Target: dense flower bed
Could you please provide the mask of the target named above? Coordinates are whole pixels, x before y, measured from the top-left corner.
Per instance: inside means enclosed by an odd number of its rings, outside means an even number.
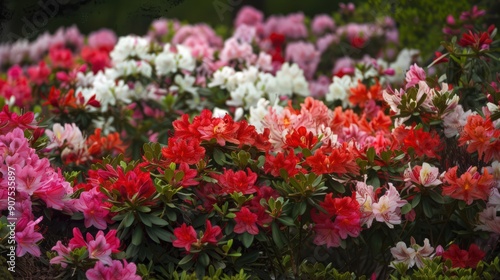
[[[498,42],[494,39],[498,29],[480,25],[485,12],[475,7],[444,27],[445,34],[459,36],[443,42],[444,53],[437,53],[431,67],[420,66],[419,51],[399,47],[397,26],[390,17],[367,23],[348,22],[356,8],[350,3],[333,16],[319,15],[309,21],[301,13],[264,18],[263,13],[246,6],[237,16],[232,36],[224,39],[206,24],[182,24],[175,20],[157,19],[146,36],[131,35],[118,38],[111,30],[101,30],[83,37],[76,27],[62,28],[55,34],[44,34],[31,43],[23,40],[0,46],[0,66],[6,73],[0,75],[0,187],[1,215],[0,222],[2,270],[16,279],[31,276],[35,272],[19,266],[29,256],[54,279],[186,279],[208,277],[215,279],[284,278],[320,279],[361,277],[384,278],[424,277],[429,275],[498,277],[500,273],[499,254],[500,215],[500,92],[498,85]]]

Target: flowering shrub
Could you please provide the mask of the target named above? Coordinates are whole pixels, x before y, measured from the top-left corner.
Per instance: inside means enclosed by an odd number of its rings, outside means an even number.
[[[117,37],[108,29],[90,34],[85,41],[76,28],[61,29],[54,35],[45,35],[30,43],[22,41],[1,47],[0,64],[8,72],[0,78],[0,120],[1,252],[9,250],[9,220],[15,218],[16,256],[21,259],[31,255],[41,264],[48,262],[55,277],[66,279],[168,279],[215,278],[232,279],[392,277],[411,278],[440,273],[449,276],[499,275],[500,193],[500,96],[493,71],[498,59],[496,27],[471,26],[452,41],[443,43],[448,53],[437,55],[430,71],[418,66],[418,51],[405,49],[392,57],[388,54],[398,50],[396,24],[388,18],[381,22],[338,25],[330,15],[318,15],[307,27],[302,13],[265,18],[261,12],[247,6],[236,16],[234,35],[224,40],[205,24],[190,25],[163,19],[154,22],[148,35]],[[342,18],[357,12],[351,4],[341,8]],[[340,46],[349,46],[350,53],[338,53]]]

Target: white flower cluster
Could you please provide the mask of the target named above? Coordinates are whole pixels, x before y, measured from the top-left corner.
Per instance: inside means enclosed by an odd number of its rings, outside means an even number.
[[[181,45],[177,45],[176,48],[177,52],[172,52],[170,44],[166,44],[164,47],[162,52],[155,57],[154,61],[157,75],[160,76],[167,75],[171,73],[175,73],[180,70],[194,71],[196,64],[196,62],[191,53],[190,49],[186,47]]]
[[[295,94],[302,96],[309,96],[308,83],[303,74],[303,71],[295,64],[290,65],[285,63],[275,76],[269,73],[260,72],[258,68],[254,66],[250,66],[242,71],[236,71],[230,67],[224,67],[216,71],[213,75],[213,80],[207,85],[210,87],[219,87],[229,91],[231,99],[226,102],[227,106],[241,107],[247,110],[256,105],[261,98],[266,98],[271,104],[275,104],[280,96],[291,96]]]
[[[117,104],[117,101],[127,104],[130,103],[133,91],[132,92],[122,79],[115,82],[114,71],[105,71],[104,73],[101,71],[94,75],[92,73],[82,74],[77,76],[77,88],[75,92],[77,94],[81,93],[87,102],[95,94],[96,100],[100,102],[101,108],[96,109],[91,106],[89,110],[99,110],[102,112],[106,112],[109,106],[113,106]]]
[[[331,102],[337,100],[341,100],[343,108],[349,105],[348,99],[350,94],[350,88],[355,87],[354,79],[347,75],[345,75],[341,78],[334,76],[333,78],[333,82],[330,84],[328,93],[324,96],[326,101]]]
[[[110,54],[113,63],[115,64],[129,60],[142,60],[151,61],[154,55],[150,53],[150,43],[148,39],[143,38],[136,36],[127,36],[125,37],[120,37],[114,49]]]
[[[192,107],[199,103],[199,97],[194,86],[196,79],[188,73],[196,68],[196,62],[191,53],[190,49],[181,45],[177,45],[174,52],[170,44],[166,44],[158,55],[152,51],[153,47],[149,39],[136,36],[127,36],[120,38],[110,55],[113,66],[97,73],[78,74],[76,94],[81,92],[87,102],[94,94],[101,105],[100,111],[106,112],[110,106],[114,106],[118,103],[128,104],[137,99],[144,100],[148,99],[157,100],[163,97],[157,94],[158,86],[153,83],[142,84],[156,77],[152,75],[165,76],[182,70],[183,74],[176,74],[172,80],[173,84],[167,90],[178,92],[190,92],[193,96]]]

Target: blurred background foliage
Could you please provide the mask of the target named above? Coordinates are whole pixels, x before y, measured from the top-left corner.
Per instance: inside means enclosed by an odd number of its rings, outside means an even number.
[[[161,17],[174,18],[190,23],[205,22],[217,28],[221,32],[228,32],[234,18],[239,9],[246,5],[251,5],[263,11],[266,17],[273,14],[286,14],[300,11],[310,18],[321,13],[332,14],[338,10],[340,1],[309,0],[305,1],[275,0],[140,0],[133,1],[114,0],[0,0],[0,41],[3,42],[22,37],[32,39],[46,31],[53,33],[58,27],[76,25],[84,35],[103,27],[113,29],[118,35],[135,34],[141,35],[146,33],[149,25],[153,20]],[[358,13],[354,21],[360,22],[373,21],[376,17],[390,16],[396,19],[400,32],[400,39],[403,46],[422,50],[424,58],[431,55],[438,48],[446,16],[450,14],[457,18],[462,11],[468,10],[475,4],[489,11],[488,20],[492,23],[499,23],[500,0],[443,0],[439,1],[429,0],[372,0],[366,1],[354,0]],[[51,7],[48,14],[42,6]],[[44,11],[46,19],[39,14]]]

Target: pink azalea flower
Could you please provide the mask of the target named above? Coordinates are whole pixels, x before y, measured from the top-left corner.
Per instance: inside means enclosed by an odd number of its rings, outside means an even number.
[[[230,38],[224,42],[224,47],[219,54],[220,60],[227,62],[232,60],[245,61],[251,58],[253,54],[252,46],[246,42],[240,42],[235,38]]]
[[[63,268],[67,267],[67,263],[65,262],[66,258],[70,256],[71,249],[63,245],[61,241],[57,241],[56,245],[51,248],[51,250],[56,251],[59,255],[54,257],[50,260],[50,264],[60,264]]]
[[[401,199],[399,194],[395,187],[389,182],[389,188],[383,196],[379,198],[377,202],[372,204],[372,210],[376,220],[380,222],[385,222],[388,227],[392,229],[395,224],[401,224],[401,217],[400,208],[405,205],[407,201]]]
[[[424,246],[418,245],[413,237],[411,237],[411,246],[408,248],[404,242],[398,242],[396,247],[391,248],[391,253],[396,260],[392,262],[390,266],[394,268],[394,264],[400,263],[404,263],[408,265],[408,269],[412,267],[416,264],[418,268],[423,268],[424,266],[423,260],[432,258],[431,254],[434,252],[434,248],[430,246],[429,241],[427,238],[424,241]]]
[[[406,74],[406,84],[405,89],[407,89],[414,86],[420,82],[421,81],[425,81],[426,77],[426,73],[425,73],[424,69],[423,69],[415,64],[411,65],[409,70]]]
[[[16,255],[19,257],[24,256],[27,252],[34,256],[39,257],[41,253],[39,248],[37,242],[43,239],[43,235],[35,231],[35,226],[44,218],[40,216],[37,220],[28,222],[28,224],[20,231],[16,231],[15,237],[17,245],[16,251]],[[20,226],[16,225],[16,230]]]
[[[98,260],[104,264],[111,265],[112,260],[110,254],[111,256],[112,249],[111,251],[111,247],[106,241],[106,239],[102,231],[99,231],[99,232],[96,236],[95,240],[92,240],[87,243],[88,244],[89,258]]]
[[[409,187],[415,184],[420,185],[424,187],[429,187],[436,186],[442,184],[442,181],[438,179],[440,175],[438,167],[431,167],[428,163],[424,162],[421,166],[415,166],[412,170],[411,166],[405,170],[404,175],[406,186]]]
[[[375,196],[373,186],[365,184],[367,183],[358,181],[356,185],[356,199],[360,205],[361,211],[363,213],[361,221],[361,224],[366,224],[368,228],[370,228],[375,217],[372,209],[372,205],[375,200]]]
[[[75,202],[74,206],[76,210],[83,212],[85,220],[84,223],[87,228],[94,226],[99,229],[106,229],[109,211],[103,204],[103,200],[105,199],[105,195],[104,195],[97,190],[97,188],[94,188],[89,191],[81,193],[80,198]]]
[[[294,42],[287,45],[285,53],[286,53],[285,57],[287,61],[297,63],[299,67],[303,70],[305,75],[307,79],[311,79],[315,72],[320,60],[320,53],[313,44],[306,42],[302,42]]]
[[[251,26],[256,26],[260,24],[262,24],[264,16],[262,12],[250,6],[245,6],[239,10],[235,20],[235,27],[239,27],[241,25],[245,24]]]
[[[113,260],[109,266],[104,266],[106,265],[102,261],[98,261],[93,268],[87,270],[86,275],[87,279],[92,280],[139,280],[142,278],[136,274],[136,265],[133,263],[129,263],[125,260],[123,260],[123,263],[117,260]]]
[[[114,50],[113,49],[117,41],[117,38],[115,34],[112,30],[106,29],[100,29],[100,30],[90,33],[88,37],[88,44],[90,47],[108,51]]]
[[[329,219],[322,223],[315,226],[315,232],[316,234],[313,242],[317,245],[325,245],[328,247],[339,247],[341,240],[338,230],[339,231],[338,227]]]
[[[311,28],[314,34],[318,35],[323,33],[328,30],[332,32],[335,27],[335,24],[331,16],[324,14],[319,15],[315,16],[311,24]]]

